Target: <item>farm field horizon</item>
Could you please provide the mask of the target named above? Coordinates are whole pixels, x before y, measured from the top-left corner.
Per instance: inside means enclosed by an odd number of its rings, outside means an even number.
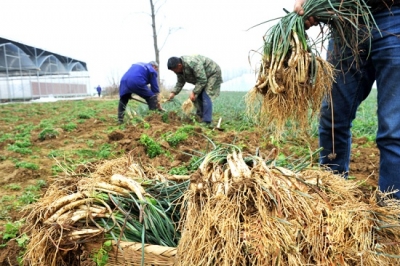
[[[310,132],[293,132],[289,126],[280,141],[273,136],[271,129],[257,127],[256,123],[246,116],[246,108],[244,100],[245,92],[225,92],[214,102],[213,122],[215,126],[221,117],[221,129],[204,127],[193,117],[184,115],[179,107],[188,95],[184,91],[176,101],[162,104],[167,111],[163,113],[148,113],[146,105],[130,100],[124,125],[117,124],[117,111],[118,99],[114,97],[91,98],[80,100],[28,103],[15,103],[0,105],[0,146],[1,150],[0,161],[0,187],[1,195],[0,220],[2,243],[0,250],[0,265],[18,265],[27,240],[21,240],[21,232],[26,213],[24,209],[44,195],[49,185],[58,180],[88,174],[95,169],[97,164],[129,154],[142,166],[155,168],[159,172],[180,175],[189,175],[195,171],[201,157],[220,145],[234,145],[240,148],[244,154],[260,154],[267,157],[274,149],[277,155],[273,163],[286,167],[293,165],[296,161],[308,156],[309,166],[317,167],[318,155],[313,153],[318,149],[316,118],[310,122]],[[367,197],[376,188],[379,168],[379,152],[374,141],[376,126],[375,103],[375,95],[371,95],[367,101],[360,107],[358,120],[354,121],[352,154],[350,168],[350,178],[362,182]],[[145,136],[159,144],[159,152],[151,154],[144,141]],[[178,138],[176,133],[183,129],[191,131],[185,138]]]

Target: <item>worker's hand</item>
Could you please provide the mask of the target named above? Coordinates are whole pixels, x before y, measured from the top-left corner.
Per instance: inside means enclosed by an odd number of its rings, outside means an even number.
[[[194,102],[196,100],[196,96],[193,91],[192,91],[189,97],[192,102]]]
[[[303,15],[304,13],[304,11],[303,6],[306,1],[307,0],[295,0],[294,8],[294,12],[295,12],[299,15]],[[312,16],[309,17],[305,19],[304,24],[306,30],[313,26],[315,26],[319,24],[319,22],[317,18]]]
[[[312,17],[309,17],[304,21],[304,25],[306,30],[313,26],[317,26],[319,24],[319,20],[315,17],[311,16]]]
[[[157,109],[162,112],[165,111],[162,107],[160,102],[158,102],[157,105]]]
[[[169,97],[168,100],[168,101],[174,99],[175,95],[175,93],[171,92]]]
[[[304,13],[304,11],[303,6],[306,1],[307,0],[295,0],[294,8],[294,12],[298,14],[299,15],[303,15]]]

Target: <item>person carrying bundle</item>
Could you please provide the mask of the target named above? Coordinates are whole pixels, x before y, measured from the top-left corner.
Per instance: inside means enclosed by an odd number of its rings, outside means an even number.
[[[376,82],[378,99],[377,105],[378,128],[376,138],[376,142],[380,152],[379,182],[378,183],[381,192],[395,192],[390,196],[396,199],[400,199],[400,103],[400,84],[396,73],[400,73],[400,0],[368,0],[364,1],[354,1],[356,12],[356,7],[366,3],[369,7],[370,14],[369,21],[374,21],[375,27],[370,28],[362,27],[358,32],[360,36],[369,30],[371,34],[357,45],[356,51],[360,51],[357,58],[354,57],[354,51],[349,47],[335,47],[335,39],[331,38],[328,47],[328,61],[334,65],[338,73],[332,88],[332,99],[325,99],[322,105],[319,126],[319,142],[323,149],[320,155],[320,163],[327,166],[335,172],[347,177],[349,169],[352,136],[351,132],[352,122],[356,116],[357,109],[370,93],[374,82]],[[305,29],[319,24],[318,15],[307,13],[307,8],[311,6],[313,0],[295,0],[294,12],[305,17]]]

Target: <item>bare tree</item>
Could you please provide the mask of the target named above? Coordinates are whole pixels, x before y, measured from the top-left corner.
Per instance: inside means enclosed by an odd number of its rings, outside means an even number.
[[[176,28],[169,28],[168,33],[163,43],[159,49],[158,40],[158,34],[161,30],[161,26],[158,30],[156,24],[156,17],[158,12],[161,8],[167,1],[167,0],[160,1],[154,0],[150,0],[151,15],[150,13],[152,23],[151,26],[152,26],[153,42],[154,46],[155,58],[156,62],[160,65],[160,55],[159,57],[160,52],[166,43],[167,40],[170,35],[181,28],[180,27]],[[159,69],[158,81],[160,84],[160,71]]]
[[[120,78],[118,74],[113,72],[111,76],[108,78],[109,82],[110,85],[104,88],[105,92],[106,95],[111,97],[120,95],[119,94],[119,82]]]
[[[153,40],[155,55],[156,62],[159,64],[159,51],[160,53],[158,46],[158,38],[156,26],[156,13],[158,12],[159,8],[156,11],[154,3],[155,4],[153,0],[150,0],[151,15],[152,25],[151,23],[153,35]],[[161,7],[162,5],[158,6]],[[164,2],[165,4],[165,1]]]

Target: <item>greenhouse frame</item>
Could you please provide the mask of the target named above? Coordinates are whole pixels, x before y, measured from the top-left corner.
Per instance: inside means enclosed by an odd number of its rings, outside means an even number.
[[[90,78],[86,63],[69,57],[54,53],[31,46],[3,38],[0,38],[0,102],[16,101],[36,99],[44,97],[77,97],[89,95],[90,82]]]

